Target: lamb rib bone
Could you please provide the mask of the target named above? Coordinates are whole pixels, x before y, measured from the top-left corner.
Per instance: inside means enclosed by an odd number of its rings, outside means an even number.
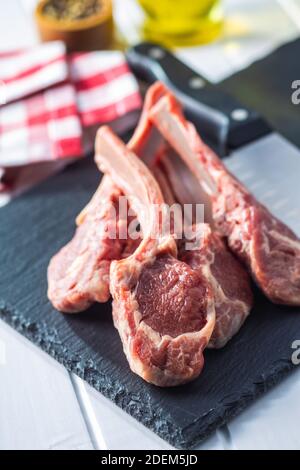
[[[206,224],[200,224],[197,228],[193,226],[193,232],[200,231],[200,236],[195,249],[190,251],[185,251],[185,240],[180,240],[180,259],[189,264],[193,269],[197,269],[201,272],[205,271],[213,287],[216,311],[216,324],[211,338],[208,347],[217,348],[225,346],[230,339],[238,332],[250,313],[253,305],[253,297],[249,277],[240,263],[230,252],[221,237]],[[183,197],[185,201],[179,200],[187,203],[205,201],[205,207],[209,201],[196,178],[194,178],[190,171],[184,172],[186,166],[151,121],[150,117],[151,111],[160,98],[168,94],[167,88],[157,81],[149,90],[146,96],[146,101],[143,114],[138,127],[130,144],[141,159],[147,164],[162,183],[168,202],[172,200],[169,189],[170,185],[178,200]],[[193,192],[197,194],[198,199],[192,200]],[[170,177],[168,185],[165,177]]]
[[[123,240],[111,240],[105,232],[116,222],[115,213],[118,209],[118,200],[122,193],[109,177],[105,175],[102,179],[99,186],[91,200],[78,216],[76,220],[77,228],[72,240],[55,255],[50,262],[48,269],[48,298],[57,310],[67,313],[76,313],[85,310],[94,302],[105,302],[110,298],[109,285],[109,270],[112,259],[119,259],[131,253],[135,247],[137,243],[127,243]],[[161,86],[153,85],[147,94],[144,107],[139,124],[131,141],[128,145],[139,154],[144,154],[152,159],[152,143],[157,147],[157,143],[151,131],[153,127],[149,122],[148,113],[153,104],[160,98],[163,90]],[[119,218],[117,224],[119,229],[126,222]],[[155,136],[162,141],[157,131]],[[148,148],[144,148],[144,143]]]
[[[162,134],[176,150],[199,181],[212,203],[212,215],[215,225],[222,235],[226,237],[230,248],[246,265],[253,278],[268,298],[273,302],[291,305],[300,305],[300,240],[289,228],[270,213],[268,209],[256,200],[245,188],[226,168],[219,158],[202,142],[193,125],[185,120],[180,106],[172,94],[168,92],[154,107],[151,112],[151,117]]]
[[[132,370],[147,381],[160,386],[174,386],[190,381],[199,375],[203,366],[203,351],[209,340],[215,324],[215,312],[213,296],[210,284],[203,273],[193,270],[185,263],[178,260],[176,243],[172,235],[163,229],[164,219],[161,215],[161,208],[164,202],[159,186],[149,170],[106,126],[98,131],[96,142],[96,162],[102,171],[108,174],[128,198],[141,223],[144,239],[134,253],[126,259],[112,262],[110,272],[110,283],[113,300],[113,319],[122,340],[124,351]],[[157,220],[161,221],[161,226],[157,225]]]

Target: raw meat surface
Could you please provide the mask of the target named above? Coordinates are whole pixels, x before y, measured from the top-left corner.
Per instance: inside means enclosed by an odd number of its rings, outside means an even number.
[[[289,228],[270,213],[267,208],[260,204],[250,195],[246,193],[235,180],[231,181],[232,194],[228,196],[229,185],[224,178],[220,178],[221,194],[214,204],[214,215],[216,224],[221,232],[228,237],[229,246],[245,263],[251,271],[254,279],[268,297],[275,303],[291,305],[300,305],[300,240]],[[226,210],[226,217],[223,216]]]
[[[180,263],[173,257],[164,255],[156,258],[152,264],[143,268],[138,281],[135,294],[143,320],[148,325],[154,330],[159,331],[161,335],[168,335],[172,337],[176,337],[183,333],[187,333],[200,330],[206,325],[205,298],[206,290],[205,286],[201,284],[202,278],[187,265]]]
[[[104,173],[108,173],[115,183],[126,195],[141,224],[143,235],[143,239],[136,251],[126,259],[111,262],[110,283],[113,300],[113,316],[115,325],[119,332],[128,361],[132,370],[147,381],[160,386],[174,386],[190,381],[199,375],[203,366],[203,351],[209,340],[215,324],[215,310],[211,286],[204,272],[196,271],[183,262],[177,259],[177,246],[172,234],[165,229],[161,208],[164,201],[159,186],[149,170],[108,128],[104,127],[98,132],[96,142],[96,162]],[[177,326],[171,316],[171,312],[178,321]]]
[[[216,323],[214,332],[209,343],[209,347],[218,348],[222,347],[238,332],[251,310],[253,303],[253,299],[249,276],[241,265],[231,253],[226,245],[217,233],[213,234],[208,225],[202,224],[203,238],[196,250],[186,252],[187,260],[194,259],[193,268],[201,271],[205,269],[209,273],[214,292],[214,296],[216,304]],[[153,125],[150,118],[151,112],[157,101],[169,93],[163,84],[156,83],[152,88],[155,92],[155,99],[151,98],[151,89],[146,98],[148,104],[139,128],[136,148],[143,160],[149,164],[161,187],[166,201],[170,205],[174,204],[175,198],[170,192],[174,193],[176,198],[181,204],[190,203],[205,202],[205,219],[212,222],[210,215],[211,209],[210,200],[202,189],[197,178],[192,174],[180,157]],[[217,268],[223,265],[224,276],[217,272]],[[232,284],[233,288],[229,293],[228,284]],[[191,225],[194,220],[190,220]]]
[[[101,184],[91,202],[79,216],[77,220],[78,225],[74,238],[52,258],[48,270],[48,296],[53,305],[57,310],[68,313],[75,313],[86,309],[94,302],[105,302],[110,298],[109,288],[109,272],[111,259],[120,259],[127,240],[111,240],[108,231],[116,229],[114,215],[118,209],[118,199],[121,194],[120,190],[108,180]],[[119,229],[123,221],[117,219]]]
[[[109,285],[109,276],[110,264],[112,260],[128,256],[135,250],[140,240],[113,240],[108,237],[106,232],[108,228],[116,225],[116,219],[114,215],[114,210],[118,213],[118,198],[123,194],[112,181],[109,176],[104,175],[97,191],[89,203],[77,217],[77,228],[73,239],[52,258],[48,270],[48,298],[57,310],[67,313],[76,313],[85,310],[94,302],[105,302],[110,298]],[[140,122],[128,146],[142,158],[148,158],[153,165],[158,143],[153,134],[153,126],[149,121],[148,115],[150,109],[161,96],[162,86],[153,85],[148,92]],[[124,224],[124,220],[119,220],[117,214],[117,223],[119,228]],[[158,138],[160,133],[155,131]]]
[[[179,258],[201,272],[204,268],[209,275],[214,294],[216,313],[216,322],[213,334],[209,343],[208,347],[215,348],[223,347],[239,330],[250,313],[253,305],[253,297],[249,276],[238,260],[233,256],[224,242],[217,233],[213,233],[207,224],[202,225],[203,238],[197,250],[188,251],[184,250],[179,254]],[[166,202],[171,205],[176,202],[174,195],[181,204],[190,203],[205,202],[205,207],[209,209],[205,214],[207,220],[211,220],[209,216],[211,210],[210,201],[201,187],[197,178],[192,174],[173,148],[168,144],[166,140],[153,125],[150,118],[151,111],[157,102],[168,93],[165,86],[157,82],[149,91],[146,97],[145,111],[140,122],[139,129],[135,134],[135,149],[140,157],[148,164],[160,185]],[[148,299],[149,305],[152,299],[150,295]],[[184,247],[184,243],[179,244]]]
[[[208,224],[203,224],[202,229],[202,237],[195,249],[186,251],[184,247],[180,251],[179,258],[188,264],[195,270],[200,266],[205,266],[211,283],[213,287],[216,315],[216,321],[214,330],[211,338],[208,347],[213,348],[219,348],[224,347],[227,343],[239,330],[250,313],[253,303],[253,296],[248,274],[240,263],[230,252],[221,237],[217,233],[212,231]]]
[[[216,321],[214,331],[208,345],[211,349],[224,347],[227,343],[239,330],[250,313],[253,305],[253,298],[249,275],[243,266],[231,252],[218,232],[212,230],[209,224],[203,223],[193,227],[193,233],[199,232],[198,238],[189,240],[183,239],[179,241],[179,259],[184,261],[194,269],[206,270],[213,288],[216,314]],[[179,156],[173,152],[168,151],[162,155],[160,170],[168,181],[177,197],[182,204],[189,203],[203,203],[203,193],[198,182],[183,163],[179,164]],[[188,250],[187,242],[193,244]],[[194,222],[193,217],[190,223]]]
[[[180,106],[173,96],[169,93],[156,104],[151,113],[152,119],[163,135],[182,158],[195,176],[211,201],[212,207],[212,215],[216,227],[222,235],[226,237],[230,248],[246,265],[255,280],[267,297],[274,302],[290,305],[300,305],[300,240],[292,231],[270,213],[267,208],[258,202],[226,168],[218,157],[202,142],[193,125],[185,120]]]

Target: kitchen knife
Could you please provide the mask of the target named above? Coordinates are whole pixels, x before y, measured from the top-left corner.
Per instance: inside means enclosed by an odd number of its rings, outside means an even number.
[[[200,133],[217,151],[220,155],[229,157],[224,160],[226,165],[262,203],[268,206],[270,210],[300,235],[300,150],[271,128],[264,118],[255,111],[246,107],[228,94],[223,92],[219,86],[211,84],[201,76],[179,60],[166,49],[155,44],[147,43],[142,43],[130,49],[127,53],[129,64],[138,78],[150,83],[156,80],[161,80],[172,90],[183,104],[187,117],[195,124]]]
[[[187,117],[193,121],[199,131],[222,156],[232,149],[240,146],[252,140],[269,132],[270,128],[257,112],[243,106],[236,100],[215,85],[211,85],[208,81],[179,60],[166,49],[151,43],[142,43],[128,50],[127,57],[130,66],[137,77],[142,80],[149,83],[159,80],[165,83],[176,95],[184,106]]]

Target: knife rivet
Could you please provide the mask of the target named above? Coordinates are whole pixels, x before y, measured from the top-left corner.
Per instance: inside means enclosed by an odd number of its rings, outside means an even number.
[[[239,108],[232,111],[231,115],[232,119],[236,120],[237,121],[243,121],[247,119],[249,115],[248,111],[247,110],[242,108]]]
[[[158,47],[152,47],[149,51],[149,56],[153,58],[154,59],[158,60],[162,59],[165,55],[165,52],[161,49]]]
[[[189,81],[189,87],[193,89],[200,89],[204,87],[205,86],[205,82],[201,77],[195,76],[196,77],[192,77]]]

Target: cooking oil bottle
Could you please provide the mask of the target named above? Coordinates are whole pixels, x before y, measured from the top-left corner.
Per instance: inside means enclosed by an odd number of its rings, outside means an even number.
[[[189,46],[209,42],[219,36],[222,28],[223,18],[222,6],[220,0],[138,0],[145,11],[146,15],[142,33],[146,40],[157,42],[169,47],[176,46]]]

